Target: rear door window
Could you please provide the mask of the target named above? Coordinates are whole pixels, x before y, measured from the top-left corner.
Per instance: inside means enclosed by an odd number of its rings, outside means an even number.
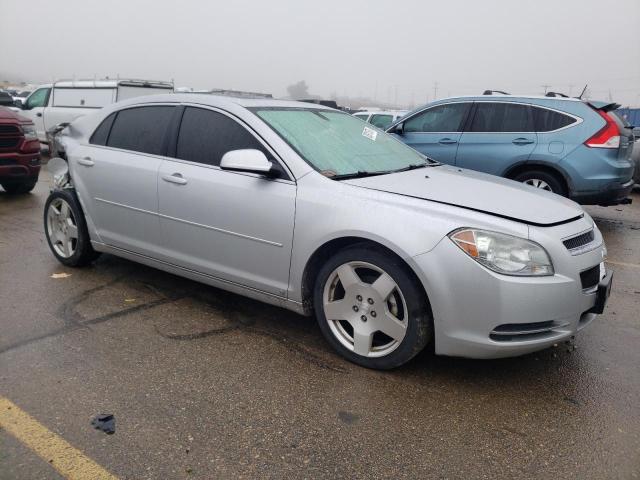
[[[254,149],[262,151],[273,164],[280,177],[286,177],[284,170],[267,149],[247,129],[231,118],[221,113],[205,109],[193,107],[187,107],[184,112],[179,130],[176,149],[176,158],[214,166],[219,166],[223,155],[230,151],[241,149]]]
[[[476,105],[476,111],[470,129],[471,132],[486,132],[499,133],[522,132],[533,132],[534,128],[533,121],[529,105],[513,104],[504,102],[500,103],[478,102]]]
[[[107,144],[110,147],[157,155],[164,155],[167,133],[175,106],[147,106],[127,109],[119,111],[112,125]]]
[[[469,103],[453,103],[435,106],[419,113],[405,121],[403,130],[407,133],[416,132],[460,132],[468,109],[470,105]]]
[[[551,132],[570,125],[577,122],[576,118],[551,110],[533,106],[532,108],[535,127],[536,132]]]
[[[90,139],[91,144],[104,146],[106,145],[110,130],[116,115],[115,111],[107,117],[94,132]]]

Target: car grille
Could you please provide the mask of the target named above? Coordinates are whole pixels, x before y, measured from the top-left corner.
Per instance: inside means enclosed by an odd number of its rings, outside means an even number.
[[[580,273],[580,276],[582,288],[584,290],[590,289],[594,287],[599,283],[600,279],[600,267],[601,266],[597,265],[593,267]]]
[[[15,134],[20,135],[20,131],[18,127],[13,125],[0,125],[0,135],[4,134],[15,135]]]
[[[554,330],[566,327],[569,323],[559,323],[552,320],[550,321],[537,322],[518,324],[505,324],[497,326],[489,335],[491,339],[495,341],[506,342],[530,340],[540,339],[552,337],[563,332],[559,332]]]
[[[568,250],[574,250],[585,246],[593,242],[595,238],[594,232],[595,231],[592,230],[568,239],[563,241],[563,243]]]
[[[5,149],[16,147],[19,143],[21,138],[17,137],[0,137],[0,148]]]

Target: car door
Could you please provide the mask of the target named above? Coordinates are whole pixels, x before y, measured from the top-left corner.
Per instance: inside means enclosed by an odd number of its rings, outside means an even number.
[[[34,123],[39,140],[42,142],[46,141],[46,133],[44,119],[45,108],[47,107],[50,98],[51,88],[47,87],[43,87],[36,90],[28,97],[23,105],[21,114],[31,119]]]
[[[427,156],[440,162],[450,164],[454,164],[463,125],[470,107],[471,102],[456,102],[436,105],[428,108],[406,119],[402,124],[401,132],[395,132],[403,142]]]
[[[161,245],[158,213],[157,176],[166,148],[167,133],[176,107],[168,105],[153,105],[128,108],[114,113],[107,117],[91,136],[89,145],[79,147],[68,160],[73,164],[74,182],[101,239],[106,244],[145,255],[155,257]]]
[[[461,136],[455,162],[457,166],[501,176],[513,165],[527,161],[536,147],[537,141],[531,109],[529,105],[506,102],[483,102],[475,102],[469,126]]]
[[[284,297],[287,292],[295,210],[296,184],[268,148],[248,127],[224,112],[206,108],[186,106],[182,117],[176,142],[174,158],[163,161],[160,171],[158,187],[161,230],[166,254],[180,266],[238,284]],[[239,149],[260,149],[273,162],[280,178],[270,178],[257,174],[227,171],[219,168],[220,161],[225,152]]]

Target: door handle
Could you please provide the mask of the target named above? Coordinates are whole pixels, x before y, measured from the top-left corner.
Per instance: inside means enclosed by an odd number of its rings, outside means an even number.
[[[513,140],[512,143],[518,145],[525,145],[534,143],[534,141],[526,138],[517,138]]]
[[[39,113],[36,113],[37,118],[38,117],[42,117],[42,113],[41,112],[37,112]]]
[[[455,144],[458,143],[456,140],[449,138],[441,138],[438,143],[445,145]]]
[[[82,165],[89,167],[94,166],[94,161],[90,158],[92,157],[85,156],[87,157],[80,158],[78,161],[79,164]]]
[[[175,173],[171,175],[164,175],[163,174],[162,179],[167,182],[172,183],[179,185],[183,185],[187,184],[187,180],[183,178],[181,174],[179,173]]]

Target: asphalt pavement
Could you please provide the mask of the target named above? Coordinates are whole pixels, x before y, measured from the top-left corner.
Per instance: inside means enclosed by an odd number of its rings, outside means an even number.
[[[609,266],[615,270],[613,291],[606,311],[576,337],[576,341],[520,358],[486,361],[438,357],[426,351],[405,367],[389,372],[370,371],[341,360],[324,341],[314,320],[105,254],[92,266],[80,269],[63,267],[50,253],[43,232],[43,206],[49,189],[45,174],[31,195],[9,196],[0,190],[0,395],[34,419],[42,427],[115,476],[124,479],[296,478],[538,478],[627,479],[640,476],[640,195],[634,194],[634,204],[621,207],[589,207],[607,241]],[[0,427],[0,479],[62,479],[55,467],[60,459],[20,440]],[[114,414],[117,430],[112,436],[93,428],[91,421],[97,414]]]

